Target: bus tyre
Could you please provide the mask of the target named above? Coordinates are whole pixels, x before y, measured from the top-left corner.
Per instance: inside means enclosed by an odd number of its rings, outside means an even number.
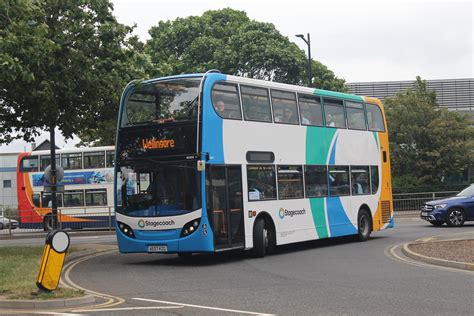
[[[261,218],[260,218],[255,221],[253,231],[253,256],[256,258],[261,258],[265,256],[269,242],[268,230],[265,226],[265,221]]]
[[[49,214],[45,216],[43,221],[44,227],[44,231],[48,231],[53,230],[53,218],[51,214]]]
[[[370,236],[371,232],[371,218],[370,213],[366,210],[364,209],[359,212],[358,217],[358,230],[357,239],[362,242],[368,240]]]

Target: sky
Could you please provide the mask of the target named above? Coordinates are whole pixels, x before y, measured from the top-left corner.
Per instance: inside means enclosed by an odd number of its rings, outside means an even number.
[[[425,79],[439,79],[472,78],[474,74],[473,22],[474,14],[474,1],[460,0],[419,0],[337,1],[265,0],[223,0],[217,1],[189,0],[113,0],[114,14],[120,23],[136,26],[134,33],[143,41],[149,39],[148,30],[160,21],[173,20],[179,17],[198,16],[206,11],[227,8],[245,11],[251,19],[274,24],[277,30],[307,52],[307,45],[294,34],[311,34],[311,57],[323,63],[339,77],[349,82],[412,80],[418,75]],[[31,146],[21,141],[16,141],[7,146],[0,146],[0,152],[8,152],[30,150]],[[76,138],[67,142],[59,135],[56,141],[59,147],[71,148],[80,141]],[[48,138],[49,133],[44,133],[35,140],[37,144]]]

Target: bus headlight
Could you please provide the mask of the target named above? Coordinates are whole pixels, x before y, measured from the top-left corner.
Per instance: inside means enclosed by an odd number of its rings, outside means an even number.
[[[133,238],[135,238],[133,231],[130,226],[121,222],[117,222],[118,228],[119,226],[120,231],[128,237]]]
[[[195,219],[185,224],[181,232],[180,237],[184,237],[189,235],[196,231],[199,226],[200,222],[200,218],[196,219]]]

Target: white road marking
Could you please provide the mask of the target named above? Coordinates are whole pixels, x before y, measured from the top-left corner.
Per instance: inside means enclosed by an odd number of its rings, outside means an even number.
[[[405,258],[400,256],[395,252],[397,248],[402,247],[404,243],[393,246],[390,246],[386,248],[384,252],[387,257],[406,263],[412,265],[420,267],[437,269],[441,270],[445,270],[458,273],[462,273],[470,275],[474,274],[472,271],[458,269],[437,265],[435,265],[427,263],[421,261],[417,261],[413,259],[409,258]]]
[[[254,315],[267,316],[271,316],[275,314],[270,314],[254,312],[238,310],[221,308],[217,307],[205,306],[189,304],[173,302],[166,301],[156,300],[141,298],[134,298],[132,299],[140,301],[153,302],[181,306],[198,308],[212,310],[228,312],[244,314]]]
[[[119,297],[114,296],[97,292],[80,287],[79,285],[72,281],[69,275],[71,270],[78,264],[82,262],[96,257],[102,255],[107,254],[115,250],[109,250],[103,252],[95,253],[87,256],[83,258],[79,258],[66,264],[63,268],[63,278],[59,280],[61,284],[67,287],[78,289],[80,289],[91,295],[103,298],[107,302],[90,306],[89,307],[93,307],[102,308],[109,307],[121,304],[126,301]]]
[[[81,239],[97,239],[103,236],[85,236],[83,237],[72,237],[70,238],[76,240]]]
[[[49,311],[39,312],[31,311],[27,313],[37,314],[42,315],[40,314],[47,315],[55,315],[72,316],[81,316],[84,314],[67,313],[55,312]]]
[[[113,308],[93,309],[74,310],[74,312],[80,313],[101,312],[117,311],[138,310],[143,310],[164,309],[177,309],[185,307],[183,306],[150,306],[148,307],[133,307]]]

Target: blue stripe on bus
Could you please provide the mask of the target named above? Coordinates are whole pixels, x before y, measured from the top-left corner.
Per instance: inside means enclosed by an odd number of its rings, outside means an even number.
[[[341,201],[340,197],[329,197],[326,199],[327,207],[327,213],[329,225],[328,225],[331,233],[331,237],[343,236],[348,235],[356,234],[357,230],[350,221],[345,211]]]
[[[211,153],[208,162],[220,164],[224,163],[223,136],[223,119],[219,117],[213,108],[211,100],[211,93],[203,93],[204,97],[203,102],[203,121],[207,123],[203,125],[202,148],[203,153]],[[226,81],[227,75],[217,74],[208,75],[205,81],[203,91],[210,91],[216,81]]]
[[[338,137],[340,135],[337,135],[334,141],[333,146],[331,150],[330,158],[329,161],[329,165],[335,165],[335,160],[336,148]]]
[[[1,167],[0,170],[0,172],[16,172],[16,167]]]

